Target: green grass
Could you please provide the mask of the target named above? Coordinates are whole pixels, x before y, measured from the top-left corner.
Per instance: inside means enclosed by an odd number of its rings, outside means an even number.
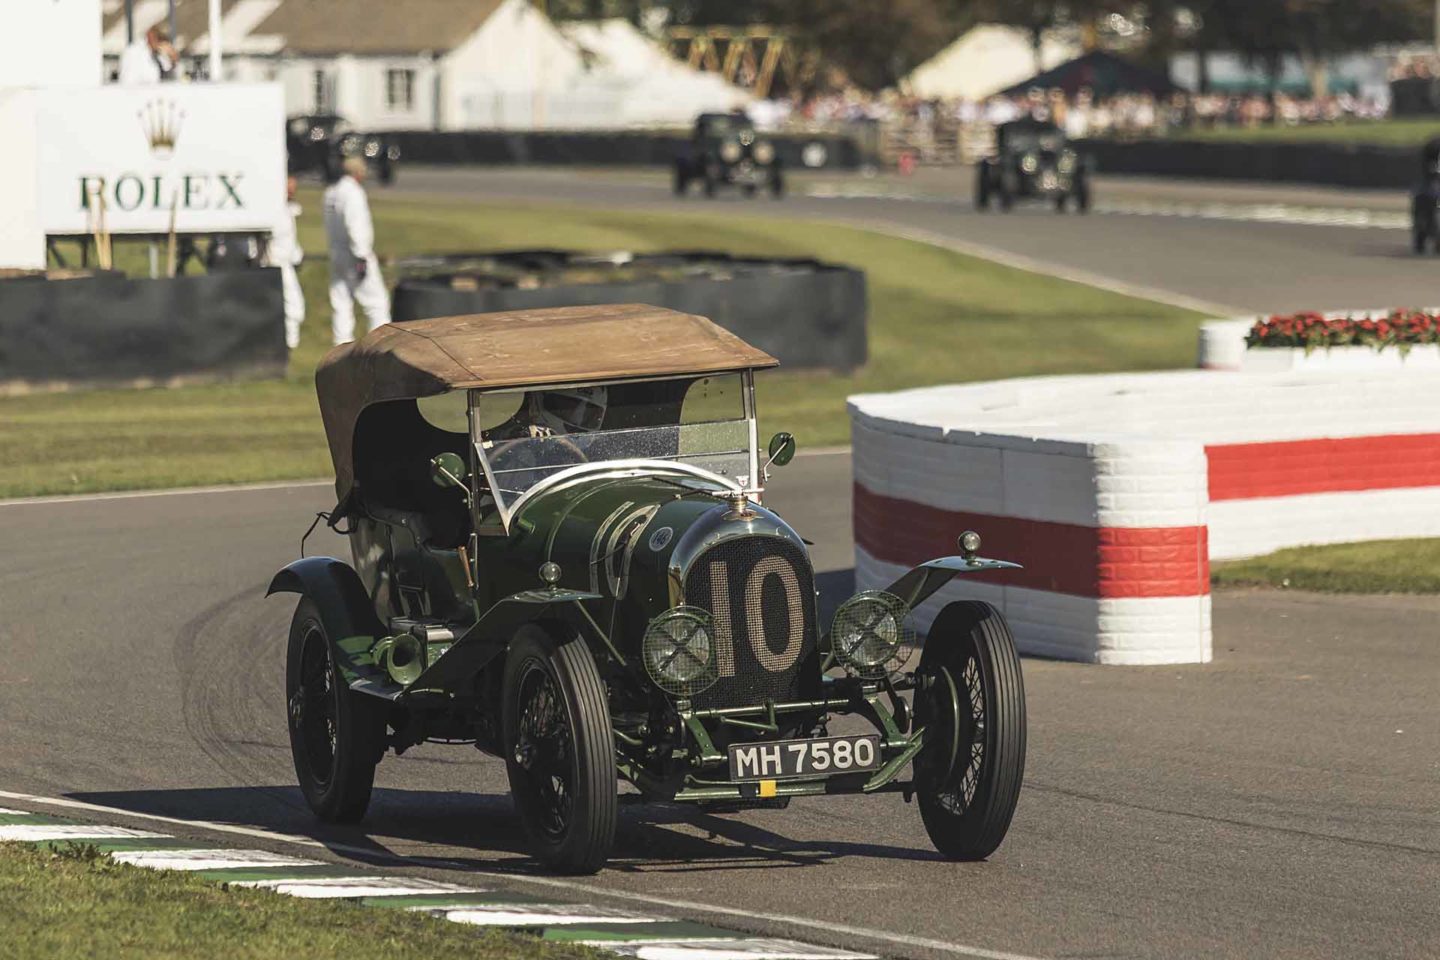
[[[1396,146],[1418,146],[1433,137],[1440,136],[1440,120],[1424,119],[1388,119],[1376,121],[1354,121],[1294,126],[1279,125],[1250,128],[1227,128],[1183,130],[1173,135],[1175,139],[1221,142],[1243,142],[1266,143],[1285,142],[1308,143],[1326,142]]]
[[[152,871],[114,863],[81,846],[57,854],[16,844],[0,844],[0,956],[40,960],[201,958],[345,957],[349,960],[404,958],[483,960],[596,960],[600,952],[516,934],[488,931],[412,913],[329,901],[296,899],[265,891],[232,889],[182,873]]]
[[[1440,593],[1440,539],[1403,539],[1285,549],[1265,556],[1217,564],[1212,570],[1212,583],[1221,586],[1259,586],[1334,593]]]
[[[783,371],[764,375],[759,383],[763,430],[789,429],[808,447],[849,442],[844,399],[849,393],[1028,375],[1189,367],[1192,363],[1198,314],[1000,266],[922,244],[852,228],[779,219],[736,218],[713,212],[647,213],[539,206],[468,204],[451,200],[392,199],[379,190],[372,194],[381,257],[431,252],[539,246],[600,250],[702,247],[763,255],[806,255],[861,267],[869,277],[871,362],[852,375]],[[0,399],[0,497],[324,477],[332,473],[311,383],[314,367],[329,345],[326,263],[312,260],[300,272],[309,314],[285,381],[158,390],[81,392]],[[302,242],[311,253],[324,253],[317,193],[303,195]]]

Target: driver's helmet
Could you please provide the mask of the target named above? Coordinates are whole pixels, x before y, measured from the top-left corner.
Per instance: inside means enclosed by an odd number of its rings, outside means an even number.
[[[593,431],[599,429],[607,408],[608,390],[602,386],[548,390],[532,395],[534,424],[548,427],[553,434],[563,434]]]

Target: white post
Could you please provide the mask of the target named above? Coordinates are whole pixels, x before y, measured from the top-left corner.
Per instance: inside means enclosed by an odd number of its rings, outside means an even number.
[[[222,78],[221,71],[221,0],[209,0],[208,8],[209,34],[209,74],[212,82],[220,82]]]

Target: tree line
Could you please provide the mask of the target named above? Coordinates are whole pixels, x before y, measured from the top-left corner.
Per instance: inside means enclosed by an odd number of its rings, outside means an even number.
[[[1137,58],[1163,68],[1171,54],[1181,50],[1238,52],[1276,77],[1282,57],[1296,56],[1312,71],[1312,80],[1323,85],[1323,61],[1331,55],[1368,48],[1376,44],[1434,40],[1436,0],[538,0],[555,19],[625,18],[642,25],[765,25],[783,29],[790,37],[818,51],[825,63],[839,69],[853,84],[873,91],[891,86],[977,23],[1002,23],[1026,30],[1037,48],[1048,30],[1075,26],[1091,45],[1120,30]]]

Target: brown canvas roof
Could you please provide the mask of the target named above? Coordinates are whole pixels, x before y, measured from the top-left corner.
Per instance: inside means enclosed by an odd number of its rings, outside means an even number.
[[[322,361],[316,372],[317,393],[336,471],[338,494],[343,500],[352,485],[354,428],[364,408],[384,401],[432,396],[453,390],[536,386],[654,376],[701,374],[776,366],[779,361],[705,318],[639,303],[514,311],[420,320],[387,325],[352,343],[334,348]]]

